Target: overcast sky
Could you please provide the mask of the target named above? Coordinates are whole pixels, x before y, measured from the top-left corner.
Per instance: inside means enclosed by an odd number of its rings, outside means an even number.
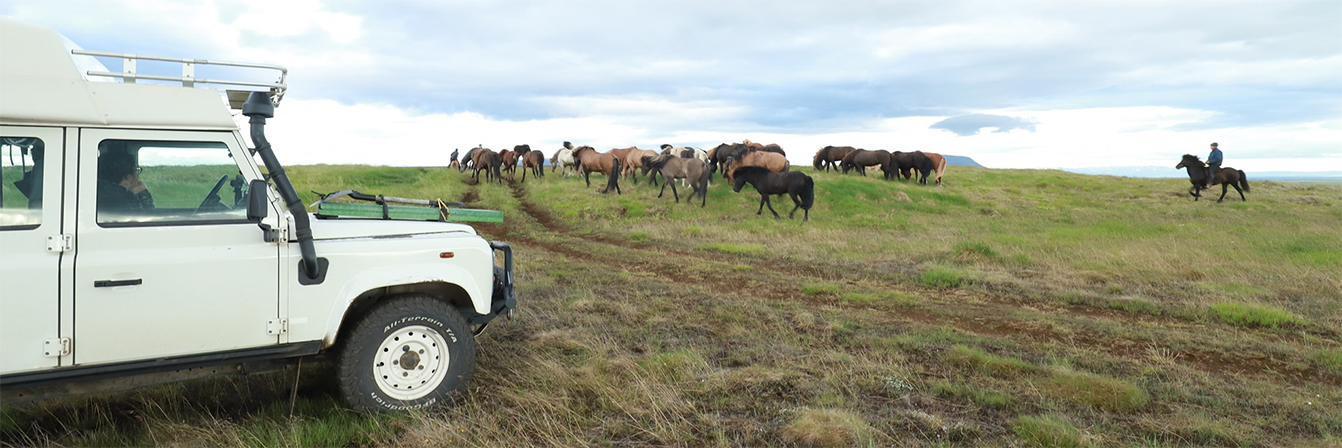
[[[444,165],[452,148],[530,146],[550,154],[565,140],[604,149],[632,146],[654,148],[663,143],[704,147],[745,139],[782,145],[795,163],[807,163],[818,147],[836,145],[969,156],[989,167],[1071,168],[1121,166],[1174,166],[1184,152],[1206,157],[1209,143],[1219,141],[1228,165],[1248,171],[1342,171],[1342,1],[927,1],[582,1],[317,1],[0,0],[0,15],[53,28],[88,50],[280,64],[289,68],[290,89],[267,130],[282,162]]]

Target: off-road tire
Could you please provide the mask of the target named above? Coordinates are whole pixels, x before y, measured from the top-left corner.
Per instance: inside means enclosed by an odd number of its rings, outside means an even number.
[[[458,311],[443,301],[424,295],[411,294],[386,299],[359,321],[342,344],[337,361],[340,389],[351,407],[362,412],[384,412],[426,408],[455,403],[465,391],[474,369],[476,353],[475,341],[469,326]]]

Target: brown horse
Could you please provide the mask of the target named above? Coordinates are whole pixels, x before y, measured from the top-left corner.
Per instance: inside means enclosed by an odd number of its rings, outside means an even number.
[[[899,179],[901,174],[906,181],[913,177],[915,170],[919,176],[919,183],[926,185],[926,177],[930,174],[933,169],[933,163],[931,158],[921,151],[908,152],[896,151],[891,153],[891,168],[886,173],[886,179],[890,178]]]
[[[599,153],[593,148],[589,146],[582,146],[574,149],[573,157],[578,163],[580,172],[583,176],[587,186],[590,187],[590,172],[600,172],[608,177],[607,185],[600,193],[608,193],[613,187],[618,194],[622,194],[618,184],[623,162],[612,153]]]
[[[502,171],[508,173],[509,180],[515,180],[515,170],[518,163],[518,154],[511,150],[503,149],[499,154],[501,162]]]
[[[501,186],[502,182],[502,177],[500,172],[501,160],[500,155],[487,148],[478,148],[472,155],[472,164],[475,170],[472,178],[478,183],[479,181],[479,175],[482,170],[486,173],[486,182],[490,182],[494,178]]]
[[[822,170],[828,172],[831,167],[839,170],[838,163],[848,154],[856,149],[849,146],[827,146],[818,150],[814,157],[813,162],[813,166],[817,171]]]
[[[674,179],[685,179],[689,181],[692,187],[692,192],[687,198],[687,205],[697,193],[701,198],[701,208],[706,204],[707,185],[708,177],[707,164],[695,158],[684,158],[671,154],[659,154],[655,155],[644,156],[642,162],[645,169],[649,169],[661,174],[664,180],[658,198],[662,197],[667,186],[671,186],[676,203],[680,202]]]
[[[729,158],[724,165],[724,170],[730,182],[734,181],[731,173],[741,167],[752,166],[762,167],[773,172],[784,172],[789,170],[790,164],[784,156],[778,153],[762,151],[750,151],[743,154],[738,158]]]
[[[632,177],[635,185],[637,184],[637,174],[643,167],[645,157],[650,157],[658,155],[657,151],[645,150],[635,147],[626,153],[624,160],[624,174]],[[647,170],[641,170],[646,172]]]
[[[544,177],[543,165],[544,163],[544,154],[540,151],[528,151],[522,156],[523,170],[523,183],[525,180],[527,171],[530,169],[535,177]]]
[[[841,173],[846,174],[851,170],[856,170],[860,175],[865,176],[865,172],[868,167],[879,166],[884,170],[890,164],[891,156],[891,152],[884,150],[875,150],[855,149],[842,158],[840,165]]]
[[[930,161],[932,166],[932,170],[935,174],[935,183],[938,187],[942,185],[942,179],[946,166],[946,160],[941,154],[926,152],[924,154]]]
[[[1186,168],[1192,187],[1189,192],[1197,201],[1200,197],[1200,191],[1218,184],[1222,184],[1222,193],[1217,202],[1222,202],[1227,192],[1227,187],[1234,187],[1240,195],[1243,201],[1247,201],[1243,193],[1251,190],[1246,175],[1243,171],[1228,167],[1224,167],[1217,171],[1213,177],[1211,183],[1206,183],[1207,177],[1207,166],[1197,156],[1185,154],[1176,168]]]

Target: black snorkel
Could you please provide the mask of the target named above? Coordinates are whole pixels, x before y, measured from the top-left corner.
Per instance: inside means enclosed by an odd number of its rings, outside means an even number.
[[[271,179],[294,219],[296,240],[299,244],[302,256],[300,273],[307,278],[299,281],[304,284],[319,283],[324,274],[315,252],[310,220],[305,208],[263,133],[267,118],[272,118],[274,114],[274,106],[271,102],[269,94],[265,92],[251,92],[242,107],[242,113],[250,118],[250,135],[254,145],[253,153],[259,153]]]

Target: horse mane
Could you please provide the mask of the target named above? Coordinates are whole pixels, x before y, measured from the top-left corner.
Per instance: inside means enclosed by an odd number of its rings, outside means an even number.
[[[766,174],[770,172],[767,168],[758,166],[741,166],[743,167],[738,167],[732,170],[732,178],[738,178],[743,175],[749,175],[757,172]]]
[[[646,157],[651,157],[644,163],[651,168],[659,169],[666,165],[670,160],[676,156],[672,154],[659,154],[654,156],[644,156]]]
[[[1198,156],[1190,154],[1186,154],[1182,156],[1185,159],[1191,158],[1200,162],[1201,162],[1201,160]]]

